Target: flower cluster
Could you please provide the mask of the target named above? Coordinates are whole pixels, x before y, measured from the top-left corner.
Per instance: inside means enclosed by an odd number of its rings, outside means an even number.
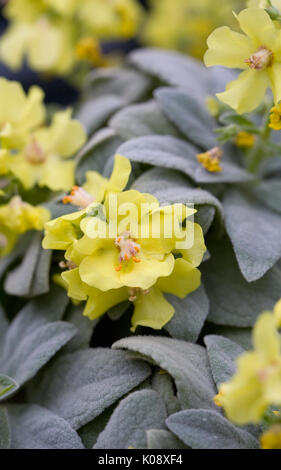
[[[19,83],[0,78],[0,99],[1,103],[0,116],[0,171],[2,191],[1,198],[5,200],[5,205],[0,206],[0,219],[1,255],[8,252],[19,234],[31,229],[42,230],[44,222],[49,218],[46,209],[36,208],[22,201],[20,195],[23,193],[27,194],[33,188],[47,188],[53,191],[68,191],[74,183],[74,161],[69,159],[84,143],[86,139],[85,133],[79,122],[71,119],[71,110],[57,112],[53,115],[52,122],[48,125],[46,121],[46,111],[43,101],[44,95],[41,89],[37,87],[32,87],[27,95]]]
[[[119,38],[129,38],[134,36],[141,20],[142,11],[136,0],[68,0],[64,1],[50,0],[10,0],[4,10],[4,14],[10,20],[10,25],[1,42],[1,59],[12,68],[19,68],[26,57],[31,67],[39,71],[61,74],[68,74],[79,60],[87,61],[94,65],[102,65],[103,59],[99,43],[100,39]]]
[[[68,269],[62,273],[62,278],[68,290],[68,296],[77,301],[87,300],[84,314],[92,319],[97,318],[114,306],[128,300],[134,305],[134,313],[132,319],[132,332],[140,325],[160,329],[171,319],[175,311],[163,294],[168,293],[183,298],[200,286],[200,272],[197,268],[201,262],[206,249],[201,227],[187,219],[197,211],[181,204],[161,207],[157,199],[150,195],[133,190],[123,190],[127,184],[131,169],[129,160],[117,154],[111,178],[107,180],[94,172],[88,172],[86,184],[81,188],[75,186],[70,196],[65,197],[64,202],[78,206],[80,210],[51,221],[46,224],[46,234],[42,244],[45,249],[65,250],[65,261],[61,264]],[[186,246],[177,244],[185,238]]]
[[[235,423],[239,425],[262,422],[267,413],[271,414],[274,422],[275,426],[264,434],[262,438],[262,444],[264,448],[274,448],[276,441],[281,449],[281,431],[279,419],[280,415],[281,399],[281,338],[278,330],[281,326],[281,301],[279,301],[275,307],[273,312],[264,312],[259,318],[253,330],[253,341],[254,351],[246,352],[237,359],[237,372],[229,382],[220,385],[219,393],[215,398],[215,403],[219,406],[223,407],[228,418]],[[276,435],[276,416],[279,423],[279,431],[278,436]],[[267,416],[267,421],[271,420]]]

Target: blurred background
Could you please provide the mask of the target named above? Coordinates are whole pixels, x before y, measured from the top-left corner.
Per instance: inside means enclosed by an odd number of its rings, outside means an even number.
[[[73,0],[0,0],[0,75],[20,81],[26,90],[31,84],[39,84],[45,90],[47,102],[65,105],[75,102],[87,71],[95,67],[107,67],[122,63],[126,54],[136,48],[143,47],[157,47],[175,50],[185,54],[189,54],[201,60],[206,49],[206,38],[218,26],[227,25],[235,28],[235,21],[232,11],[239,11],[246,6],[246,0]]]

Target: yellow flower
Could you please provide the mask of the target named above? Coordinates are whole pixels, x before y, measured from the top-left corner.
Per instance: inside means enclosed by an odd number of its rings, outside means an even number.
[[[281,98],[281,50],[280,45],[281,35],[281,31],[270,18],[266,11],[260,8],[248,8],[239,13],[237,17],[240,27],[245,34],[238,33],[233,31],[227,27],[222,27],[215,30],[208,39],[208,50],[205,55],[204,59],[206,66],[220,65],[232,68],[238,68],[244,70],[236,80],[228,84],[225,92],[216,95],[219,99],[233,108],[239,113],[244,113],[253,111],[261,102],[265,95],[267,88],[271,87],[274,97],[275,104],[279,102]]]
[[[131,164],[128,159],[120,155],[115,155],[114,166],[110,179],[105,178],[97,172],[93,171],[88,171],[86,174],[86,182],[82,187],[76,186],[73,187],[70,196],[66,196],[63,201],[65,203],[70,203],[80,208],[80,209],[87,208],[92,202],[103,202],[108,193],[113,192],[120,192],[126,187],[131,171]]]
[[[104,206],[96,202],[91,204],[85,209],[46,223],[46,235],[42,246],[47,249],[59,249],[66,250],[65,257],[69,269],[62,274],[63,279],[68,285],[68,295],[75,300],[87,300],[84,314],[93,319],[100,316],[113,306],[125,300],[130,300],[134,305],[134,313],[132,319],[132,330],[134,331],[138,325],[149,326],[156,329],[161,328],[171,319],[175,310],[162,293],[169,293],[182,298],[200,286],[200,272],[197,268],[201,262],[206,249],[201,227],[188,220],[181,234],[175,228],[181,229],[181,222],[196,211],[180,205],[160,207],[158,201],[150,195],[131,190],[121,193],[108,193]],[[178,248],[177,242],[183,238],[189,242],[187,247]],[[175,259],[174,253],[180,253],[182,257]]]
[[[220,105],[216,98],[215,98],[212,96],[208,96],[206,100],[206,106],[209,112],[213,117],[217,117],[219,114],[220,109]]]
[[[227,383],[223,384],[220,389],[221,395],[220,401],[229,419],[239,425],[243,425],[249,423],[258,423],[262,418],[265,412],[270,405],[281,405],[281,339],[276,328],[276,321],[271,312],[265,312],[258,320],[254,328],[253,337],[254,351],[244,353],[237,361],[237,371],[233,378]]]
[[[76,47],[76,55],[80,60],[84,60],[90,62],[92,65],[99,66],[103,65],[104,61],[99,41],[92,37],[82,37],[84,38],[80,39]]]
[[[220,147],[216,147],[204,153],[198,154],[197,155],[198,162],[207,170],[210,172],[221,172],[222,170],[220,163],[223,153],[222,149],[218,148]]]
[[[55,191],[60,190],[67,191],[74,185],[74,170],[75,166],[73,160],[65,161],[65,158],[72,156],[75,152],[79,150],[86,140],[86,136],[81,124],[77,121],[71,119],[71,110],[56,113],[53,118],[52,124],[48,127],[41,128],[30,135],[28,143],[22,151],[12,156],[10,166],[10,170],[22,183],[26,189],[30,189],[36,185],[45,186]]]
[[[271,110],[269,127],[277,131],[280,130],[281,130],[281,104],[279,103],[278,105],[274,106]]]
[[[39,206],[35,207],[25,202],[18,196],[14,196],[9,203],[0,207],[0,256],[3,256],[9,253],[12,249],[19,235],[24,233],[29,230],[42,230],[45,224],[50,218],[50,214],[48,210]]]
[[[273,312],[277,327],[277,328],[281,328],[281,299],[275,306]]]
[[[43,124],[45,117],[45,108],[43,103],[44,95],[43,91],[39,88],[35,86],[30,88],[27,96],[20,83],[8,80],[2,77],[0,79],[0,100],[1,104],[0,111],[0,141],[3,147],[16,149],[24,146],[30,133],[36,128]]]
[[[260,440],[262,449],[281,449],[281,427],[280,425],[276,425],[274,426],[273,426],[268,430],[263,433]]]
[[[236,140],[236,144],[238,147],[245,148],[250,148],[254,146],[255,142],[255,137],[254,135],[247,132],[242,131],[237,135]]]

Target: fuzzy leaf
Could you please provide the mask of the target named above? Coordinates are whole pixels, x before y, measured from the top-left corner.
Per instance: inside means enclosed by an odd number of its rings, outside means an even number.
[[[207,72],[202,63],[191,58],[175,52],[164,51],[164,50],[153,48],[148,48],[135,51],[129,55],[129,60],[133,65],[168,84],[186,88],[193,94],[201,96],[207,86]]]
[[[9,418],[11,422],[12,438],[12,449],[83,449],[84,447],[79,436],[65,420],[46,409],[36,405],[30,404],[25,404],[21,405],[8,405]]]
[[[221,336],[210,335],[203,338],[206,345],[213,377],[217,387],[221,384],[230,380],[236,371],[236,359],[245,351],[242,347],[230,340]]]
[[[204,287],[201,285],[196,291],[190,294],[183,300],[171,295],[166,295],[167,299],[173,306],[176,312],[172,319],[165,327],[165,328],[172,337],[195,343],[197,341],[206,319],[209,312],[209,302]]]
[[[281,241],[280,237],[281,229],[281,217],[255,201],[250,199],[233,189],[228,191],[225,195],[223,200],[223,204],[225,212],[225,221],[227,230],[233,244],[235,253],[242,273],[248,282],[252,282],[262,278],[267,271],[281,258]]]
[[[180,137],[180,134],[167,119],[155,101],[149,101],[149,102],[132,105],[121,110],[113,116],[109,123],[109,126],[114,129],[119,136],[124,140],[128,140],[134,138],[149,135],[170,135]]]
[[[141,390],[133,393],[121,401],[113,413],[103,432],[99,436],[97,442],[94,447],[96,449],[126,449],[131,448],[142,449],[146,448],[146,438],[145,431],[151,428],[161,429],[165,427],[166,411],[160,396],[157,392],[150,390]]]
[[[147,94],[152,84],[149,77],[139,71],[123,68],[117,68],[115,67],[111,69],[107,68],[104,69],[100,68],[94,70],[88,74],[85,89],[85,98],[97,98],[103,95],[116,95],[123,98],[126,103],[136,102],[143,98],[144,95]]]
[[[101,414],[84,426],[79,429],[78,433],[81,438],[83,443],[87,449],[92,449],[96,442],[100,434],[104,429],[110,418],[115,408],[115,404],[104,410]]]
[[[220,414],[212,410],[185,410],[171,416],[166,420],[167,427],[182,440],[187,445],[194,449],[254,449],[259,447],[258,442],[251,434],[244,430],[235,426]]]
[[[31,395],[32,400],[43,405],[68,421],[74,429],[78,429],[98,416],[107,408],[135,387],[150,375],[150,368],[144,363],[130,358],[127,353],[120,351],[112,351],[108,349],[98,348],[79,351],[61,356],[43,375],[38,383],[31,387]]]
[[[15,380],[9,376],[0,374],[0,400],[5,400],[11,395],[16,392],[19,387],[19,386]]]
[[[5,290],[8,294],[17,296],[30,297],[45,294],[49,289],[49,275],[52,251],[48,250],[43,250],[42,245],[42,235],[40,232],[36,232],[20,265],[13,270],[8,274],[4,284]]]
[[[158,369],[154,373],[152,377],[151,385],[153,389],[158,392],[162,399],[165,405],[168,417],[171,414],[175,413],[181,409],[179,401],[175,394],[175,390],[173,380],[169,374],[164,371]]]
[[[126,105],[126,103],[123,98],[113,94],[109,94],[90,99],[86,101],[80,105],[76,113],[76,117],[81,123],[89,135],[93,133],[103,126],[106,122],[115,112],[121,108]]]
[[[204,101],[193,94],[189,93],[185,90],[169,88],[162,88],[155,91],[154,95],[161,108],[169,120],[193,143],[203,149],[208,150],[216,146],[217,144],[213,131],[217,125],[213,118],[208,113]]]
[[[260,202],[264,204],[269,208],[274,211],[281,213],[281,179],[270,179],[272,180],[262,182],[254,188],[253,192],[255,196]]]
[[[230,244],[227,240],[222,240],[218,242],[213,242],[208,245],[211,255],[211,259],[201,265],[200,269],[203,274],[203,280],[210,303],[210,312],[208,320],[219,325],[225,325],[239,327],[248,327],[254,325],[260,313],[264,310],[271,310],[280,297],[280,289],[281,271],[276,267],[272,268],[262,279],[252,283],[248,283],[242,276]]]
[[[64,320],[74,325],[77,330],[75,335],[64,347],[63,352],[73,352],[80,349],[85,349],[89,347],[90,342],[94,329],[98,322],[98,320],[91,321],[88,317],[83,316],[83,312],[84,306],[79,305],[77,306],[71,304],[65,316]]]
[[[76,178],[80,185],[85,182],[85,173],[88,171],[96,171],[102,174],[107,162],[121,144],[121,140],[112,129],[105,128],[93,135],[93,136],[85,145],[78,155],[76,161],[77,161]]]
[[[162,369],[165,370],[174,378],[178,393],[179,400],[183,408],[187,408],[191,407],[198,408],[214,408],[213,397],[215,393],[215,389],[208,362],[206,350],[200,346],[182,341],[169,338],[148,336],[141,336],[122,339],[113,344],[113,349],[122,348],[137,352],[149,358]]]
[[[143,163],[151,165],[180,171],[191,178],[194,181],[198,183],[229,183],[246,182],[252,180],[254,177],[239,167],[227,161],[223,162],[223,171],[219,173],[211,173],[204,169],[198,162],[196,156],[201,151],[188,142],[169,136],[146,136],[133,139],[121,145],[116,152],[135,162]]]
[[[147,449],[160,449],[167,450],[172,449],[170,450],[181,449],[187,449],[188,447],[182,442],[172,433],[166,430],[158,430],[153,429],[146,431],[147,439]]]
[[[0,370],[4,373],[12,377],[21,385],[32,378],[46,362],[76,334],[76,328],[72,325],[66,322],[56,321],[52,322],[48,321],[48,316],[54,315],[56,311],[48,311],[59,299],[50,297],[49,303],[44,296],[27,304],[18,314],[11,324],[5,336],[4,342],[1,346],[0,363]],[[57,312],[61,310],[61,305],[57,305]],[[47,311],[45,315],[44,307]]]
[[[2,406],[0,406],[0,450],[9,449],[10,449],[11,442],[10,427],[8,416],[7,409]]]
[[[5,312],[3,308],[0,303],[0,345],[3,343],[5,335],[7,331],[9,326],[9,322],[6,316]]]

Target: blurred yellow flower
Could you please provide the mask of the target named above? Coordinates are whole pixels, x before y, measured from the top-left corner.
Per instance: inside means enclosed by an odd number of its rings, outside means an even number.
[[[237,135],[236,140],[236,144],[238,147],[245,148],[251,148],[254,146],[255,142],[255,137],[254,135],[244,131],[242,131]]]
[[[0,141],[3,147],[15,149],[23,147],[27,142],[30,132],[44,123],[45,117],[45,108],[43,103],[44,95],[43,91],[39,88],[35,86],[31,87],[28,94],[25,93],[20,83],[14,81],[10,81],[2,77],[0,79],[0,100],[1,104],[0,111]]]
[[[222,149],[218,147],[214,147],[214,148],[204,153],[198,154],[197,155],[197,159],[200,164],[208,171],[211,172],[221,172],[222,168],[220,164],[223,153]]]
[[[281,427],[280,425],[276,425],[274,426],[273,426],[268,430],[263,433],[260,440],[262,449],[281,449]]]
[[[81,60],[87,60],[93,65],[102,65],[101,51],[99,41],[112,38],[128,38],[135,35],[140,25],[142,18],[142,9],[136,0],[10,0],[4,10],[5,16],[10,20],[10,24],[1,41],[0,54],[3,61],[13,69],[19,68],[26,57],[31,67],[38,71],[55,73],[64,75],[70,73],[77,62]]]
[[[241,425],[260,422],[269,406],[273,405],[277,406],[281,405],[281,337],[277,330],[276,321],[274,315],[270,312],[265,312],[258,320],[254,328],[253,337],[254,351],[244,353],[237,361],[237,371],[233,378],[227,383],[222,384],[219,390],[219,398],[216,396],[216,402],[224,407],[227,417],[236,424]]]
[[[18,196],[14,196],[8,204],[0,206],[0,256],[3,256],[9,253],[12,249],[19,235],[24,233],[29,230],[42,230],[45,224],[50,218],[50,214],[48,210],[39,206],[35,207],[25,202]]]
[[[54,116],[50,127],[43,127],[30,134],[27,144],[23,150],[11,156],[9,167],[10,171],[20,180],[26,189],[30,189],[36,185],[45,186],[55,191],[61,190],[66,191],[70,189],[74,183],[74,172],[75,164],[73,160],[64,160],[68,157],[72,156],[86,142],[86,135],[81,125],[78,121],[71,119],[71,110],[67,110],[62,112],[57,112]]]
[[[280,130],[281,130],[281,105],[279,102],[279,104],[273,107],[270,112],[270,118],[269,127],[277,131]]]

